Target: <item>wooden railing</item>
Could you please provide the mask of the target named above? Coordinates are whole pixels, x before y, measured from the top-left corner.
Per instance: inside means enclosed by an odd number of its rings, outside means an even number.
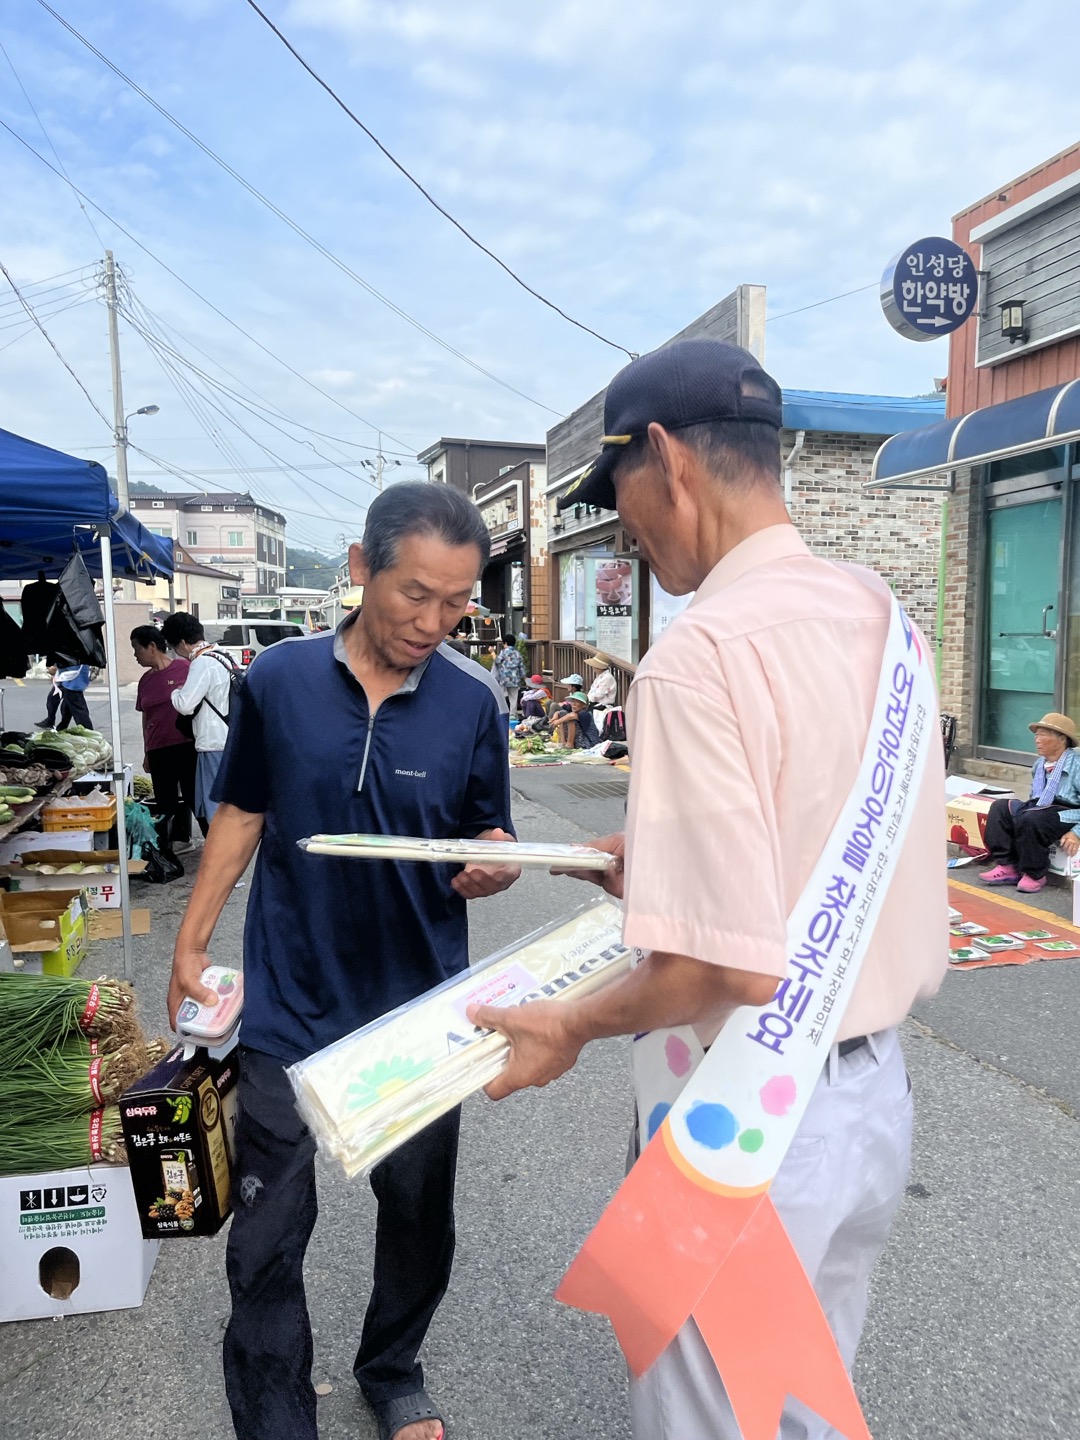
[[[587,691],[596,673],[585,663],[590,657],[602,658],[615,677],[617,689],[615,703],[623,706],[637,667],[633,664],[607,655],[597,650],[595,646],[575,641],[554,640],[530,640],[525,642],[529,655],[529,673],[539,672],[549,680],[555,682],[572,673],[582,674]]]

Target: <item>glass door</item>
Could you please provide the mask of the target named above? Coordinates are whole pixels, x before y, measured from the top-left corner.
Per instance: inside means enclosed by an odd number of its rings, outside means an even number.
[[[986,661],[981,722],[981,744],[993,748],[1031,753],[1033,746],[1028,724],[1057,707],[1058,632],[1062,628],[1061,575],[1063,504],[1060,496],[1033,503],[1007,505],[987,513]]]

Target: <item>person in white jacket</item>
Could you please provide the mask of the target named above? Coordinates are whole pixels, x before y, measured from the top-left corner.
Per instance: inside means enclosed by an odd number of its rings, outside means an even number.
[[[599,655],[586,660],[586,666],[596,672],[587,693],[589,702],[593,707],[608,708],[615,704],[617,692],[616,679],[604,660]]]
[[[184,687],[171,692],[172,705],[181,715],[192,716],[197,757],[195,799],[195,815],[205,836],[217,807],[211,795],[228,735],[228,721],[233,665],[231,658],[206,641],[203,627],[197,618],[186,612],[175,612],[164,620],[161,627],[165,640],[176,653],[191,663]]]

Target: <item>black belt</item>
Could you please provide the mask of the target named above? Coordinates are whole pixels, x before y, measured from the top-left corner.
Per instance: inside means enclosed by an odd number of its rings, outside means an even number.
[[[861,1036],[853,1037],[840,1042],[837,1047],[839,1056],[843,1058],[855,1052],[865,1046],[869,1043],[869,1038],[866,1034]]]

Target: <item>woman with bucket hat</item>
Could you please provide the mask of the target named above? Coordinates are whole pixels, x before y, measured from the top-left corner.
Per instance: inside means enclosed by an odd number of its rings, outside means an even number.
[[[988,813],[985,838],[994,863],[992,868],[981,873],[981,878],[989,885],[1014,885],[1023,893],[1036,893],[1046,886],[1051,846],[1057,843],[1071,856],[1080,851],[1080,753],[1077,748],[1080,738],[1075,722],[1061,713],[1050,713],[1030,724],[1039,758],[1034,765],[1030,800],[1024,802],[1013,799],[995,801]]]

